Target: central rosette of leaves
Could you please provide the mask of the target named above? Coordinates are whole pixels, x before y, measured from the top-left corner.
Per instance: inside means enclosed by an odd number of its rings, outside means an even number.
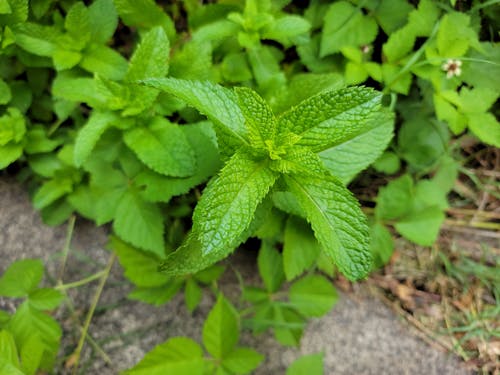
[[[285,193],[300,215],[307,219],[324,251],[334,262],[340,271],[352,280],[365,277],[371,268],[371,260],[367,220],[355,198],[324,163],[324,155],[341,157],[349,148],[348,142],[369,141],[365,157],[354,154],[351,158],[357,159],[356,170],[342,174],[352,176],[370,164],[384,150],[392,135],[392,116],[382,108],[380,102],[381,94],[369,88],[353,87],[318,94],[276,116],[263,98],[249,88],[237,88],[230,90],[211,83],[180,80],[171,78],[161,78],[142,81],[147,85],[174,95],[196,108],[213,122],[221,153],[229,158],[222,170],[208,184],[194,211],[192,232],[182,246],[162,263],[161,270],[171,275],[193,273],[222,259],[254,233],[263,218],[270,213],[275,193]],[[368,149],[374,144],[376,153]]]

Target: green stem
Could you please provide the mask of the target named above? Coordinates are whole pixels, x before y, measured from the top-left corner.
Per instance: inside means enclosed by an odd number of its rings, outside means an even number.
[[[60,270],[59,269],[58,285],[62,284],[62,280],[64,273],[68,256],[75,225],[76,220],[74,215],[72,215],[69,220],[68,225],[67,233],[63,249],[63,257]]]
[[[500,0],[490,0],[480,4],[478,4],[470,9],[471,14],[472,13],[486,7],[500,3]]]
[[[106,270],[102,270],[85,278],[74,282],[64,284],[60,284],[55,287],[55,289],[62,291],[72,288],[78,287],[84,285],[102,277],[104,275],[105,271]]]
[[[73,375],[77,374],[78,365],[81,354],[82,349],[85,341],[90,324],[92,318],[105,284],[117,255],[114,252],[109,259],[108,263],[104,271],[102,277],[95,294],[90,308],[88,312],[82,329],[82,333],[79,340],[77,348],[73,354],[75,357],[73,372]]]

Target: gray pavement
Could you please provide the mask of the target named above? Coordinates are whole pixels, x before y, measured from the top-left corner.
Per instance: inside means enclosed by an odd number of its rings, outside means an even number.
[[[242,336],[242,344],[251,345],[267,356],[266,362],[255,373],[261,375],[285,373],[286,366],[301,354],[324,352],[326,374],[468,374],[458,360],[429,346],[412,334],[410,329],[389,309],[379,301],[369,296],[361,285],[358,292],[349,295],[343,294],[334,309],[325,317],[311,321],[304,335],[300,348],[285,348],[277,344],[269,333],[256,337],[246,333]],[[125,299],[132,287],[122,278],[120,265],[115,263],[91,325],[90,333],[112,360],[111,365],[105,363],[103,358],[87,347],[82,358],[81,374],[116,374],[138,362],[146,352],[169,337],[185,335],[199,341],[201,337],[201,325],[213,302],[211,295],[205,295],[200,306],[192,316],[186,311],[181,294],[177,296],[168,304],[158,308]],[[39,216],[32,208],[28,195],[22,187],[11,178],[1,177],[0,182],[0,274],[14,260],[33,257],[43,259],[52,279],[57,274],[59,261],[66,234],[66,227],[51,228],[43,225]],[[106,228],[95,228],[91,223],[78,219],[69,259],[64,278],[65,282],[78,280],[103,268],[110,253],[104,249],[106,241]],[[78,333],[68,316],[67,310],[63,309],[58,314],[64,328],[62,356],[70,354],[78,339]],[[95,290],[95,283],[71,292],[70,296],[81,322]],[[230,262],[242,273],[251,277],[257,273],[251,255],[241,254],[231,258]],[[232,300],[238,299],[239,289],[233,275],[229,271],[220,283],[224,293]],[[65,373],[61,366],[59,373]]]

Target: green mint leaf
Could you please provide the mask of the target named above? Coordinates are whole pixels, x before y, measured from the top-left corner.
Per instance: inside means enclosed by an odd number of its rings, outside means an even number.
[[[191,177],[179,178],[167,177],[148,170],[143,171],[138,175],[134,179],[136,186],[142,187],[140,193],[143,198],[149,201],[156,202],[167,202],[174,196],[184,194],[194,187],[205,181],[219,170],[221,164],[217,147],[215,143],[215,134],[209,121],[198,123],[180,127],[191,147],[194,152],[196,168],[195,172]]]
[[[66,29],[74,39],[78,41],[77,45],[82,47],[86,45],[90,40],[91,34],[90,22],[90,18],[88,10],[83,3],[78,2],[73,5],[69,10],[66,16],[64,25]]]
[[[272,23],[266,27],[264,27],[261,33],[263,39],[268,39],[275,40],[287,47],[295,43],[299,43],[301,40],[300,36],[304,37],[304,34],[307,34],[311,27],[310,23],[305,19],[296,15],[286,15],[277,19]]]
[[[58,307],[64,299],[64,295],[57,290],[48,288],[40,288],[42,289],[37,289],[29,293],[28,300],[31,306],[39,310],[52,310]]]
[[[29,10],[28,8],[29,4],[28,0],[7,0],[3,5],[3,12],[0,12],[0,25],[11,25],[21,23],[26,21],[28,17]]]
[[[146,126],[139,126],[129,130],[124,133],[124,140],[128,147],[133,150],[139,159],[155,172],[169,176],[180,177],[188,177],[193,175],[196,171],[196,161],[194,153],[189,142],[180,127],[161,117],[156,117]]]
[[[14,262],[7,269],[0,279],[0,295],[7,297],[23,297],[28,295],[30,291],[36,288],[42,279],[44,270],[41,260],[27,259]]]
[[[163,216],[157,205],[152,203],[146,202],[140,198],[137,192],[131,191],[127,191],[121,198],[116,209],[115,218],[113,224],[113,228],[117,235],[124,240],[139,248],[152,252],[162,259],[165,255],[164,250],[163,228]]]
[[[284,134],[288,130],[302,138],[295,144],[310,147],[315,153],[347,141],[362,133],[367,131],[374,126],[373,117],[379,115],[381,94],[371,89],[360,87],[351,87],[320,94],[304,101],[283,114],[278,119],[278,133]]]
[[[285,280],[285,275],[283,271],[283,257],[272,245],[267,242],[263,242],[257,260],[259,273],[267,290],[272,293],[277,291],[281,286]]]
[[[377,268],[381,267],[388,263],[393,253],[394,249],[394,241],[390,232],[384,225],[376,221],[371,227],[370,238],[370,247],[373,255],[374,263],[374,267]]]
[[[244,116],[246,125],[248,132],[250,141],[253,147],[265,149],[268,145],[267,141],[271,141],[274,139],[276,131],[276,121],[272,111],[264,100],[254,91],[248,88],[241,87],[235,88],[235,92],[238,99],[238,103]]]
[[[96,110],[94,110],[83,128],[79,131],[75,141],[74,154],[74,159],[76,166],[80,167],[87,160],[95,146],[104,132],[113,122],[117,122],[119,119],[113,112],[103,112]]]
[[[22,368],[25,374],[23,375],[35,375],[41,363],[44,349],[43,344],[40,339],[38,335],[35,334],[28,337],[28,338],[24,343],[21,348],[20,353]]]
[[[53,83],[52,88],[52,92],[54,96],[70,101],[79,103],[82,102],[87,104],[94,109],[108,109],[107,103],[109,99],[113,99],[113,95],[108,92],[106,96],[99,88],[96,80],[91,78],[73,77],[64,73],[62,74],[58,74]]]
[[[321,252],[321,248],[309,226],[305,221],[291,215],[286,224],[284,233],[283,254],[283,266],[287,281],[295,278],[312,266]]]
[[[0,371],[2,369],[1,365],[5,366],[8,364],[14,367],[13,372],[6,372],[6,374],[15,374],[19,373],[22,374],[22,372],[18,370],[20,366],[17,349],[15,343],[14,338],[11,333],[5,330],[0,330]],[[2,363],[1,361],[6,361]]]
[[[46,182],[38,189],[33,197],[33,204],[36,209],[42,209],[48,206],[53,203],[60,198],[69,193],[73,190],[73,181],[69,178],[59,177]]]
[[[286,375],[323,375],[323,354],[313,354],[307,355],[301,357],[296,360],[287,368]]]
[[[136,50],[132,56],[127,74],[126,75],[125,79],[132,83],[142,79],[153,77],[162,77],[166,75],[168,71],[168,64],[170,48],[170,44],[166,34],[161,27],[155,27],[145,34]]]
[[[33,307],[27,301],[20,305],[6,327],[16,338],[16,342],[19,347],[23,348],[34,335],[38,337],[39,341],[38,345],[43,348],[43,354],[41,358],[40,370],[48,370],[52,368],[58,351],[62,333],[61,328],[55,320],[44,312],[38,310]]]
[[[221,72],[225,80],[229,82],[241,82],[248,81],[252,79],[252,73],[249,66],[246,54],[243,52],[233,52],[225,55],[223,60],[221,64]]]
[[[255,370],[264,359],[265,357],[261,354],[254,350],[249,348],[238,347],[224,357],[221,363],[222,367],[228,371],[232,374],[248,374]]]
[[[127,70],[128,64],[126,59],[117,52],[111,48],[106,46],[93,44],[83,52],[82,60],[78,63],[80,67],[90,72],[109,79],[116,80],[121,80],[124,76]]]
[[[124,372],[127,375],[142,375],[167,374],[190,375],[201,375],[205,373],[205,365],[203,357],[203,349],[194,341],[186,337],[175,337],[155,347],[152,351],[148,352],[142,360],[134,367]]]
[[[290,190],[297,198],[307,215],[307,219],[311,224],[316,236],[327,255],[331,257],[341,272],[350,280],[356,280],[366,277],[371,267],[371,256],[368,244],[369,235],[366,217],[361,210],[357,201],[341,182],[328,173],[313,175],[293,175],[285,176],[285,180]]]
[[[203,82],[182,80],[170,78],[154,79],[145,79],[142,83],[148,86],[153,87],[178,97],[205,115],[217,126],[217,130],[219,130],[228,136],[235,143],[239,146],[242,144],[248,144],[248,133],[246,129],[244,117],[237,103],[237,99],[234,92],[209,82]]]
[[[234,247],[242,234],[250,225],[258,205],[265,197],[279,175],[269,169],[267,160],[256,161],[246,153],[239,150],[229,161],[216,178],[209,183],[195,209],[193,217],[193,231],[198,236],[202,246],[202,252],[206,254],[214,252],[218,253]]]
[[[89,21],[91,33],[91,39],[94,43],[103,44],[107,42],[113,35],[118,24],[118,16],[112,0],[96,0],[88,7]]]
[[[174,40],[176,35],[174,24],[170,17],[152,0],[114,0],[114,4],[119,15],[123,22],[128,26],[136,27],[144,29],[150,29],[156,26],[161,26],[170,40]]]
[[[227,355],[233,351],[239,339],[239,316],[236,310],[226,298],[220,293],[215,305],[210,312],[203,326],[203,330],[202,335],[203,339],[203,343],[207,351],[214,357],[218,359],[222,359]]]
[[[259,87],[262,92],[275,92],[276,88],[284,86],[286,82],[286,78],[279,63],[281,57],[280,52],[272,47],[259,44],[259,45],[247,50],[248,57],[253,73]]]
[[[359,46],[370,44],[375,38],[377,34],[378,28],[374,19],[368,16],[363,15],[363,11],[346,1],[338,1],[330,6],[325,16],[321,45],[321,57],[340,51],[340,49],[346,46]]]
[[[170,66],[169,75],[178,78],[186,79],[209,80],[213,78],[212,61],[212,47],[211,43],[201,43],[191,40],[183,45],[181,50],[176,51],[170,62]]]
[[[22,145],[10,143],[4,146],[0,146],[0,169],[2,169],[14,162],[21,157],[23,153],[23,149]]]
[[[349,183],[357,174],[366,168],[378,158],[386,148],[393,136],[394,126],[394,115],[386,110],[373,115],[368,126],[357,135],[346,141],[319,153],[319,156],[328,170],[345,184]]]
[[[338,299],[338,297],[335,289],[330,281],[324,277],[319,275],[309,275],[293,283],[289,291],[289,297],[291,306],[306,317],[319,317],[329,312]]]
[[[17,108],[9,107],[4,115],[0,117],[0,146],[4,146],[11,142],[18,143],[23,139],[26,132],[26,123],[25,118],[21,112]]]
[[[142,287],[155,287],[165,285],[169,279],[164,275],[160,274],[157,270],[158,261],[161,259],[153,254],[147,253],[135,248],[121,240],[115,236],[111,236],[108,247],[114,251],[117,255],[120,263],[124,269],[124,273],[127,278],[137,286]]]

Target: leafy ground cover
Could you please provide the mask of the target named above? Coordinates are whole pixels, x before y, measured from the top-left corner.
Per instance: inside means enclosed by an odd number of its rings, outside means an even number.
[[[306,319],[323,315],[335,304],[336,292],[328,278],[341,276],[355,282],[394,260],[395,238],[401,237],[420,247],[435,249],[428,256],[436,271],[450,278],[446,288],[427,274],[416,283],[411,275],[385,280],[388,289],[402,290],[401,281],[434,294],[440,284],[443,306],[454,305],[447,299],[460,293],[451,284],[465,285],[467,271],[480,280],[479,299],[497,303],[496,279],[489,276],[498,260],[480,260],[452,252],[435,250],[441,228],[459,228],[492,237],[499,228],[497,213],[499,124],[498,109],[500,67],[498,37],[499,21],[497,1],[332,1],[243,0],[156,2],[149,0],[42,1],[0,0],[0,168],[24,181],[32,193],[33,204],[48,224],[57,225],[80,216],[111,227],[109,264],[100,272],[70,284],[58,283],[52,288],[38,288],[44,268],[37,260],[14,262],[0,280],[2,297],[25,299],[12,313],[1,312],[2,369],[18,374],[52,369],[61,335],[58,323],[43,312],[56,309],[65,297],[63,291],[100,279],[99,287],[82,326],[82,334],[69,362],[76,373],[87,331],[112,264],[118,260],[134,289],[128,298],[155,305],[164,304],[181,291],[190,312],[196,310],[205,289],[217,295],[217,303],[207,319],[201,341],[184,338],[165,342],[128,373],[175,370],[180,373],[250,373],[263,358],[254,349],[242,348],[229,339],[245,327],[256,333],[271,330],[282,345],[298,345]],[[262,286],[249,286],[242,280],[243,300],[240,305],[223,297],[216,283],[225,269],[217,263],[239,248],[260,250],[257,261]],[[466,361],[475,356],[486,371],[491,367],[484,353],[494,353],[496,333],[467,331],[470,316],[453,319],[442,313],[454,347]],[[316,355],[290,367],[292,373],[319,361]],[[472,355],[464,345],[475,345]]]

